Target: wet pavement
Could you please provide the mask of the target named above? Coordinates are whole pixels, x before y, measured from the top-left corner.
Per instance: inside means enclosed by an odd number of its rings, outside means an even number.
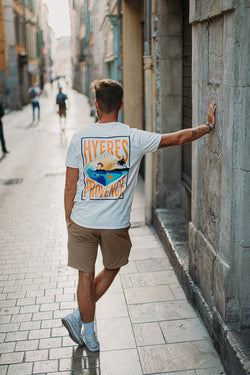
[[[67,237],[64,219],[63,197],[66,150],[73,133],[92,122],[88,102],[84,96],[65,87],[70,102],[65,130],[61,132],[55,105],[56,90],[48,87],[41,100],[41,121],[33,123],[31,107],[27,106],[22,111],[12,112],[3,118],[6,145],[11,152],[5,156],[0,153],[0,338],[0,375],[48,374],[81,375],[140,375],[144,374],[211,375],[224,373],[221,363],[204,326],[196,312],[187,301],[154,229],[144,224],[144,206],[143,181],[139,181],[133,205],[130,230],[133,246],[129,264],[123,268],[108,291],[97,304],[96,319],[97,334],[101,345],[100,353],[94,354],[72,342],[61,322],[61,318],[76,307],[76,297],[77,271],[67,267]],[[97,271],[102,269],[102,260],[98,256]]]

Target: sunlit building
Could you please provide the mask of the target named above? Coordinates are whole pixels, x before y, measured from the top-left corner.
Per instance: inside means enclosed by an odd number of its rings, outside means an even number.
[[[45,5],[39,0],[2,0],[0,4],[0,15],[2,18],[0,29],[0,35],[1,41],[0,45],[1,53],[1,64],[0,68],[1,80],[1,88],[5,107],[13,108],[19,108],[28,102],[28,89],[32,84],[37,83],[43,89],[44,84],[47,80],[52,62],[49,56],[50,52],[49,44],[50,40],[48,22],[48,13]]]

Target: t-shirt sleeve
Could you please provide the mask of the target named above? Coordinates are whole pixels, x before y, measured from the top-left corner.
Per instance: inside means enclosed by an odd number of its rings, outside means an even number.
[[[149,152],[153,152],[157,150],[159,146],[161,139],[161,134],[159,134],[152,132],[144,131],[136,129],[135,138],[135,142],[137,146],[140,150],[142,154],[148,153]]]
[[[79,168],[79,163],[81,155],[80,154],[77,150],[76,143],[76,139],[74,135],[73,138],[71,140],[67,153],[65,164],[68,167],[75,168]]]

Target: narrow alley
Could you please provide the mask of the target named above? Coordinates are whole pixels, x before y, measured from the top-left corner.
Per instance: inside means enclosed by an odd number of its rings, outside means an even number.
[[[130,230],[133,246],[129,264],[122,269],[108,292],[97,305],[96,321],[97,333],[101,347],[100,354],[89,353],[84,347],[78,347],[69,337],[60,319],[76,307],[76,294],[77,272],[67,267],[67,236],[64,218],[63,197],[66,150],[73,133],[92,122],[87,98],[64,85],[63,89],[69,98],[68,116],[64,131],[60,131],[59,120],[55,103],[57,89],[47,86],[41,98],[41,121],[32,123],[32,112],[30,104],[19,111],[7,113],[3,119],[6,143],[10,154],[0,155],[0,293],[0,375],[60,374],[69,375],[140,375],[144,374],[167,375],[212,375],[225,373],[222,365],[204,325],[195,311],[187,301],[164,250],[153,227],[144,225],[144,204],[143,181],[139,181],[133,206],[131,226]],[[102,260],[98,257],[98,270],[102,268]]]

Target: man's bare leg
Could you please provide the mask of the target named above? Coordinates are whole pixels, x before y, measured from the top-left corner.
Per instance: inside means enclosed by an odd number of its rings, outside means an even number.
[[[79,277],[77,291],[77,297],[78,305],[80,312],[81,318],[84,323],[88,323],[93,321],[94,320],[95,310],[95,294],[93,286],[94,282],[94,272],[92,273],[88,273],[80,271],[79,272]]]
[[[113,269],[108,269],[104,268],[96,277],[94,281],[94,286],[96,301],[98,301],[105,293],[112,283],[115,277],[118,273],[120,269],[121,268]]]
[[[78,304],[81,316],[83,322],[87,323],[94,320],[95,310],[95,305],[96,301],[100,299],[105,293],[109,287],[112,283],[115,277],[119,271],[119,268],[112,270],[104,268],[94,279],[94,273],[86,273],[79,270],[79,278],[77,292],[77,296]]]

